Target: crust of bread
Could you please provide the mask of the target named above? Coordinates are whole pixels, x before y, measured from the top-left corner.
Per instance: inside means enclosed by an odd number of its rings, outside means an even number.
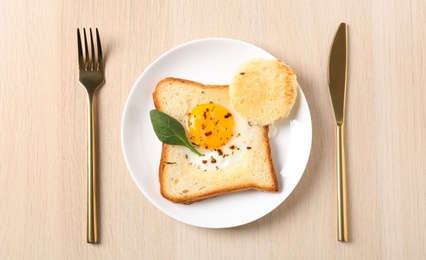
[[[261,125],[267,125],[272,123],[281,118],[284,118],[288,116],[296,100],[298,87],[296,74],[290,67],[278,59],[269,60],[257,58],[249,60],[242,64],[237,70],[230,83],[230,100],[237,111],[251,122]]]
[[[273,164],[268,135],[268,127],[254,125],[252,129],[256,136],[256,140],[252,145],[252,149],[246,151],[241,160],[229,167],[213,171],[204,171],[191,164],[184,158],[192,153],[187,147],[162,144],[162,149],[159,170],[160,193],[163,197],[175,203],[182,203],[187,204],[228,193],[251,189],[268,192],[275,192],[279,190],[277,178]],[[224,85],[205,85],[188,80],[173,78],[166,78],[158,83],[153,94],[155,108],[170,115],[185,125],[185,114],[198,104],[211,102],[230,105],[229,101],[228,86]]]

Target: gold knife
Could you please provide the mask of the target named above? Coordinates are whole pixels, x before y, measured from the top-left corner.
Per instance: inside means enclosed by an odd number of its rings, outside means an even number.
[[[347,26],[345,23],[341,23],[337,31],[332,45],[329,59],[328,78],[329,90],[334,112],[337,128],[337,213],[338,225],[337,229],[338,237],[338,241],[344,242],[348,240],[347,219],[346,194],[346,179],[345,164],[344,141],[344,127],[346,94],[347,76],[348,52],[348,43]]]

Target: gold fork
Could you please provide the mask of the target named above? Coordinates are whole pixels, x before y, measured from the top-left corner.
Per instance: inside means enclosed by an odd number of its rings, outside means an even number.
[[[91,52],[89,53],[86,34],[86,31],[83,27],[84,41],[84,55],[81,41],[80,30],[77,28],[78,52],[79,74],[79,81],[87,89],[88,105],[88,122],[87,173],[87,243],[97,243],[98,239],[97,234],[97,208],[96,185],[96,177],[97,173],[96,160],[96,141],[94,103],[94,96],[96,89],[104,83],[104,61],[103,61],[101,45],[98,29],[96,27],[97,59],[95,57],[95,49],[91,28],[90,32]]]

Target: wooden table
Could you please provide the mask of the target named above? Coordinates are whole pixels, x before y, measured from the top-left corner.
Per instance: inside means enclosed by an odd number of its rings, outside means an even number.
[[[426,259],[426,103],[426,2],[422,0],[336,1],[129,1],[57,1],[1,0],[0,5],[0,224],[0,259]],[[311,109],[313,128],[312,152],[304,176],[290,197],[275,210],[259,220],[240,227],[227,229],[204,229],[183,224],[162,213],[145,198],[131,178],[123,158],[120,140],[120,126],[124,105],[134,82],[153,60],[176,45],[206,37],[226,37],[242,40],[258,46],[283,59],[295,69]],[[86,214],[85,204],[86,196],[86,93],[78,82],[76,28],[99,27],[106,58],[106,83],[98,93],[98,101],[100,168],[99,180],[100,241],[98,245],[87,244],[85,236]],[[350,242],[341,244],[336,238],[335,165],[335,133],[333,113],[327,86],[327,65],[330,46],[337,27],[342,20],[348,23],[350,43],[346,133]]]

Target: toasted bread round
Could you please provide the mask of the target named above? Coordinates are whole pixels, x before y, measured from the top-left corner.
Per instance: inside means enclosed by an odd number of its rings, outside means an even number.
[[[240,114],[251,122],[262,126],[270,124],[279,119],[287,117],[296,100],[297,94],[297,80],[295,72],[287,65],[277,58],[271,60],[258,58],[249,60],[242,64],[237,70],[230,83],[229,88],[230,101],[235,108]]]

